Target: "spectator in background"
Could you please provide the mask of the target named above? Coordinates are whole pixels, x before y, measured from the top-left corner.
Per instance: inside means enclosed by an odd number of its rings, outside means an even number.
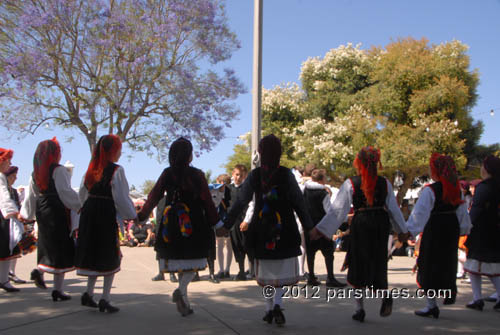
[[[133,247],[137,246],[141,247],[144,246],[148,247],[152,246],[153,239],[152,238],[153,233],[152,230],[152,226],[149,222],[147,223],[145,222],[133,221],[132,225],[128,228],[129,240],[129,246]],[[139,212],[142,208],[142,206],[135,206],[136,212]]]
[[[311,180],[305,183],[304,197],[306,205],[314,225],[320,222],[323,217],[329,210],[331,206],[330,196],[325,185],[326,181],[326,171],[323,169],[316,169],[312,171]],[[314,264],[316,251],[320,250],[324,257],[327,271],[327,278],[326,287],[343,287],[347,285],[339,282],[335,278],[333,269],[335,244],[330,238],[322,238],[312,241],[307,234],[305,237],[306,245],[306,250],[309,273],[308,285],[317,286],[321,284],[315,275]]]
[[[219,267],[219,272],[216,276],[220,279],[230,279],[230,267],[232,262],[233,256],[233,252],[230,238],[228,232],[223,236],[216,236],[217,250],[217,256]],[[216,182],[220,184],[224,185],[219,191],[224,194],[222,199],[217,207],[219,217],[222,221],[227,214],[227,210],[229,206],[230,190],[227,186],[231,183],[231,177],[226,174],[222,174],[217,177]],[[226,249],[226,254],[224,257],[224,249]],[[224,259],[226,259],[225,265],[224,264]]]
[[[5,173],[8,183],[8,189],[10,194],[10,198],[15,202],[19,209],[21,205],[18,193],[16,189],[12,187],[15,182],[17,178],[18,168],[17,166],[11,166]],[[10,262],[10,266],[9,277],[10,281],[12,281],[17,284],[24,284],[27,282],[17,277],[16,273],[17,258],[12,258]]]

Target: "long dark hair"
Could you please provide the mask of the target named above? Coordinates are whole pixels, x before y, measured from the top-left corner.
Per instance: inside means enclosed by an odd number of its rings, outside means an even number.
[[[273,185],[271,185],[271,181],[274,174],[278,169],[280,165],[280,160],[282,152],[281,142],[275,135],[271,134],[261,139],[259,143],[258,150],[261,160],[261,186],[263,193],[269,192]]]

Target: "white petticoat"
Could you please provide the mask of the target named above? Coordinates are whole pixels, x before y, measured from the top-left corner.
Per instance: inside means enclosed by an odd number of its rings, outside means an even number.
[[[207,266],[207,258],[202,258],[200,259],[171,259],[165,260],[165,267],[162,272],[175,272],[196,271],[204,270]]]
[[[299,278],[299,266],[297,257],[291,257],[291,258],[272,260],[262,259],[258,259],[255,261],[256,265],[256,279],[259,285],[263,286],[270,285],[276,287],[280,287],[286,285],[292,285],[297,283]]]
[[[467,259],[464,265],[464,269],[465,271],[473,274],[489,276],[491,277],[500,276],[500,263],[491,263],[483,262],[473,259]]]

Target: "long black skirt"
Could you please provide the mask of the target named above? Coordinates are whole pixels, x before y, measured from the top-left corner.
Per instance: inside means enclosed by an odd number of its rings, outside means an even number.
[[[115,273],[120,270],[121,258],[121,254],[119,246],[118,225],[116,219],[116,211],[113,199],[99,198],[95,198],[89,197],[83,206],[80,217],[79,230],[75,259],[75,264],[77,268],[77,274],[85,276],[103,276]]]
[[[15,247],[11,253],[9,246],[10,242],[10,219],[4,219],[0,212],[0,261],[4,261],[20,257],[20,250],[18,246]]]
[[[36,216],[38,227],[37,263],[40,270],[51,273],[62,273],[74,270],[74,257],[75,253],[74,246],[74,239],[70,236],[71,230],[71,225],[70,212],[64,205],[56,194],[43,195],[37,199]]]
[[[456,279],[458,256],[459,223],[455,213],[446,213],[441,214],[435,214],[431,216],[423,231],[419,254],[417,261],[418,268],[417,281],[419,287],[427,290],[431,289],[435,290],[444,289],[449,289],[455,293],[457,292]]]
[[[383,210],[370,210],[355,213],[350,228],[350,239],[349,248],[347,253],[348,273],[347,277],[349,284],[356,288],[362,288],[366,287],[376,289],[388,289],[387,271],[388,249],[388,237],[390,230],[390,223],[388,214]]]

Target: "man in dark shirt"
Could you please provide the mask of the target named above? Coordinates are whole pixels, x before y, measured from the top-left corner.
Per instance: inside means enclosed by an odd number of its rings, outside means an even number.
[[[152,228],[151,224],[142,222],[135,222],[129,229],[130,245],[135,247],[136,246],[152,246]]]

